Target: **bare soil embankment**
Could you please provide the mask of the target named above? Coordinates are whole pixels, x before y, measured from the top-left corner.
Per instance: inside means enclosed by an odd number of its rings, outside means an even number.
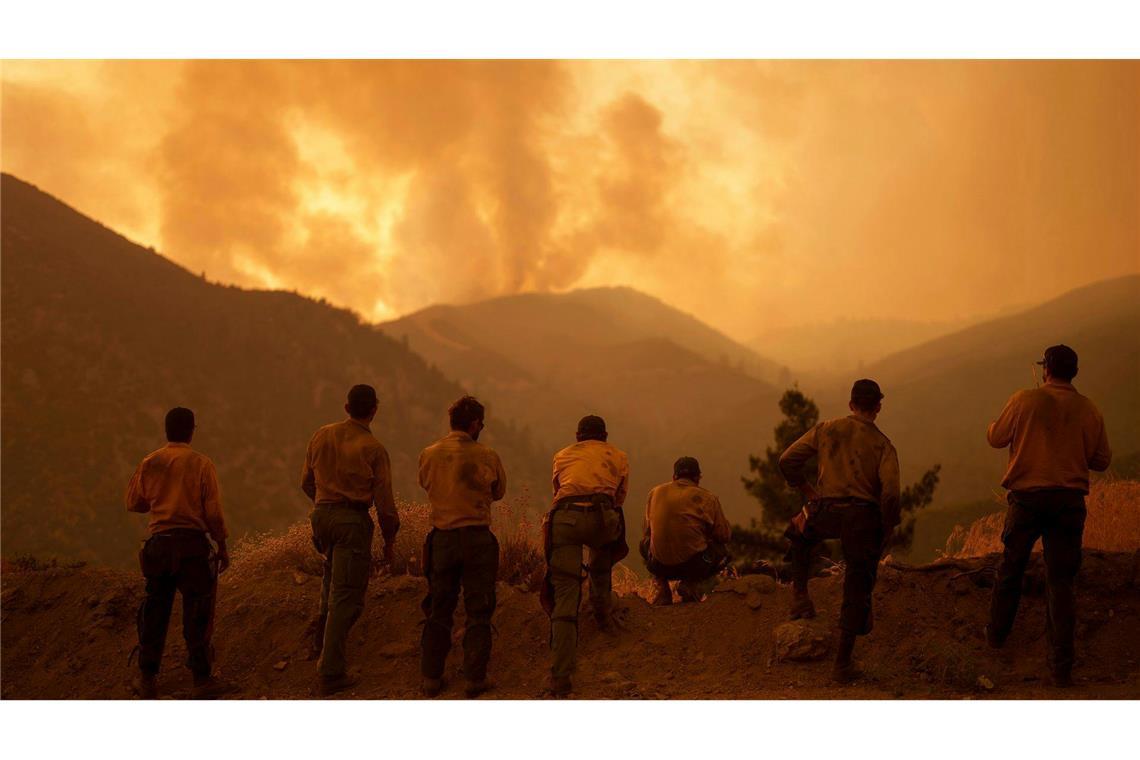
[[[759,576],[729,582],[702,604],[650,607],[627,574],[619,585],[622,627],[616,634],[600,634],[583,606],[579,673],[575,681],[577,698],[1132,698],[1140,698],[1140,554],[1089,551],[1079,581],[1081,616],[1076,688],[1061,693],[1044,682],[1044,571],[1039,557],[1031,567],[1018,623],[1005,651],[987,650],[982,637],[995,556],[958,560],[915,569],[884,563],[876,593],[876,627],[856,650],[867,676],[849,687],[830,686],[828,654],[841,596],[841,574],[812,581],[820,616],[806,632],[819,659],[803,662],[779,661],[774,631],[787,619],[787,589]],[[136,642],[134,621],[143,586],[138,574],[93,567],[33,569],[8,566],[2,574],[2,698],[128,698],[133,667],[127,662]],[[306,659],[309,626],[319,598],[319,566],[302,525],[287,534],[246,547],[221,581],[215,640],[220,674],[242,685],[242,698],[310,698],[317,665]],[[417,698],[422,577],[380,574],[369,587],[366,612],[352,632],[350,659],[361,668],[362,682],[347,698]],[[546,696],[548,622],[534,592],[500,582],[491,676],[497,687],[486,697],[528,699]],[[170,629],[161,683],[164,695],[186,696],[190,683],[177,608]],[[458,647],[449,659],[447,697],[461,697]],[[457,644],[463,634],[462,604],[454,629]]]
[[[1129,480],[1106,479],[1093,483],[1086,501],[1087,513],[1083,536],[1083,546],[1087,549],[1095,549],[1107,552],[1130,552],[1140,550],[1140,482]],[[965,526],[956,526],[947,541],[945,555],[956,557],[975,557],[993,553],[1000,553],[1003,549],[1001,535],[1004,527],[1005,513],[1004,509]],[[1037,551],[1042,547],[1038,541]]]

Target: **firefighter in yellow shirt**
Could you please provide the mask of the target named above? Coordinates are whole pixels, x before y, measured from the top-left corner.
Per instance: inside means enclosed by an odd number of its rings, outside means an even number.
[[[463,396],[449,408],[450,434],[424,449],[419,458],[419,484],[427,493],[431,511],[431,530],[426,538],[423,557],[429,590],[422,604],[425,620],[421,641],[424,696],[433,697],[440,694],[446,658],[451,646],[453,615],[462,587],[466,616],[463,642],[465,690],[468,697],[474,697],[490,688],[485,675],[492,648],[491,620],[496,604],[496,586],[500,545],[491,530],[491,504],[505,497],[506,474],[497,452],[477,441],[484,426],[484,406],[472,396]]]
[[[1061,687],[1071,686],[1076,618],[1074,582],[1081,563],[1083,530],[1086,515],[1085,498],[1089,489],[1089,471],[1103,471],[1110,465],[1112,455],[1103,418],[1093,402],[1078,392],[1071,383],[1078,371],[1078,355],[1068,346],[1058,345],[1047,348],[1042,361],[1045,383],[1041,388],[1016,392],[987,431],[987,441],[995,448],[1010,448],[1008,468],[1002,484],[1007,490],[1008,509],[1003,534],[1004,554],[992,594],[990,622],[986,629],[987,643],[996,649],[1003,646],[1015,622],[1024,573],[1037,538],[1042,539],[1048,584],[1046,625],[1049,664],[1054,685]]]
[[[698,602],[715,586],[717,575],[727,564],[728,556],[726,545],[731,538],[731,529],[716,495],[700,486],[701,474],[699,461],[692,457],[680,457],[674,464],[672,481],[657,486],[650,491],[647,503],[643,538],[640,544],[641,553],[657,587],[653,603],[659,605],[672,604],[672,593],[669,586],[669,580],[679,580],[677,590],[683,602]]]
[[[553,459],[553,505],[544,522],[544,542],[548,567],[542,595],[543,606],[551,617],[552,678],[551,691],[557,696],[565,696],[571,692],[578,635],[578,613],[581,596],[583,547],[588,548],[587,574],[590,585],[590,597],[594,615],[600,630],[610,630],[612,608],[612,566],[628,554],[622,508],[628,491],[629,467],[627,454],[608,443],[605,421],[601,417],[589,415],[580,420],[576,433],[577,443],[560,450]]]
[[[363,612],[366,591],[371,571],[374,525],[368,511],[374,504],[385,545],[385,557],[389,559],[400,523],[393,497],[390,461],[386,448],[372,435],[370,426],[378,410],[376,391],[371,386],[361,384],[350,388],[345,406],[348,417],[343,421],[323,426],[314,435],[309,444],[303,469],[301,489],[314,502],[310,518],[314,545],[325,558],[320,607],[314,649],[320,652],[318,692],[322,697],[346,690],[358,683],[360,677],[347,671],[346,648],[349,631]]]
[[[852,385],[848,416],[819,423],[788,447],[779,458],[779,466],[789,485],[801,490],[808,502],[785,534],[791,543],[794,600],[791,617],[814,617],[815,610],[807,591],[811,559],[816,546],[823,539],[840,538],[846,565],[840,621],[841,634],[832,676],[838,683],[850,682],[862,674],[851,659],[856,637],[870,633],[873,624],[872,598],[880,557],[900,519],[900,489],[897,451],[875,424],[883,396],[877,382],[861,378]],[[804,466],[813,455],[819,458],[818,482],[813,485],[806,480]]]
[[[130,480],[126,495],[127,511],[149,514],[149,537],[139,553],[140,566],[146,580],[146,594],[138,619],[140,674],[134,688],[141,699],[155,699],[158,695],[157,679],[175,594],[181,592],[183,605],[183,629],[194,686],[191,694],[195,698],[210,698],[237,691],[234,686],[212,676],[212,636],[218,574],[225,571],[230,563],[216,470],[212,460],[189,447],[196,427],[193,411],[180,407],[169,410],[164,421],[168,444],[145,457]],[[217,546],[216,553],[210,543],[211,537]]]

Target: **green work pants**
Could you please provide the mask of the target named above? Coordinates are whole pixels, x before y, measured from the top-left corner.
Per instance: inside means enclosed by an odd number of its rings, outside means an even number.
[[[425,567],[430,589],[421,606],[426,618],[421,639],[422,651],[421,667],[424,678],[442,678],[452,639],[453,616],[462,588],[466,617],[463,645],[463,673],[468,682],[478,682],[485,678],[492,647],[492,618],[496,604],[496,582],[499,560],[499,543],[487,526],[473,526],[447,530],[432,529],[425,543]]]
[[[367,511],[347,506],[322,506],[315,507],[310,516],[314,546],[324,557],[324,571],[320,607],[320,620],[324,624],[318,672],[321,677],[335,677],[346,673],[346,646],[349,632],[362,613],[371,567],[371,547],[374,530],[373,520]]]
[[[550,517],[551,545],[550,565],[554,592],[554,606],[551,619],[552,674],[557,678],[571,677],[575,667],[578,630],[578,612],[581,596],[583,546],[589,549],[587,568],[590,585],[590,593],[595,615],[600,618],[608,618],[612,602],[611,575],[613,561],[611,545],[621,536],[622,520],[621,513],[613,508],[597,507],[585,512],[560,506]]]

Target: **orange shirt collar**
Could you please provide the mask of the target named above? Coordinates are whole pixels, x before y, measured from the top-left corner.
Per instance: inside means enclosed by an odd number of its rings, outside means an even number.
[[[168,442],[165,447],[172,448],[189,448],[191,444],[184,442]]]
[[[474,440],[466,431],[456,430],[451,430],[446,438],[450,438],[462,440],[464,439],[469,440]]]
[[[372,432],[369,424],[351,417],[348,417],[347,421],[357,425],[367,431]]]

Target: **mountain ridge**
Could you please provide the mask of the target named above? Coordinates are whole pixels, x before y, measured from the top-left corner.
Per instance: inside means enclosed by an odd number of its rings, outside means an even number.
[[[3,555],[53,554],[118,563],[130,562],[140,526],[122,509],[122,490],[140,458],[163,444],[162,416],[170,406],[193,407],[199,423],[194,445],[216,461],[230,530],[237,536],[285,527],[308,510],[298,485],[305,446],[317,426],[343,418],[344,391],[356,382],[376,385],[382,404],[373,428],[392,456],[396,491],[407,497],[419,496],[414,466],[420,449],[446,432],[446,407],[464,390],[409,350],[349,312],[288,292],[248,290],[210,283],[9,174],[2,175],[3,336]],[[541,478],[541,458],[522,432],[492,414],[486,440],[500,450],[518,488]]]

